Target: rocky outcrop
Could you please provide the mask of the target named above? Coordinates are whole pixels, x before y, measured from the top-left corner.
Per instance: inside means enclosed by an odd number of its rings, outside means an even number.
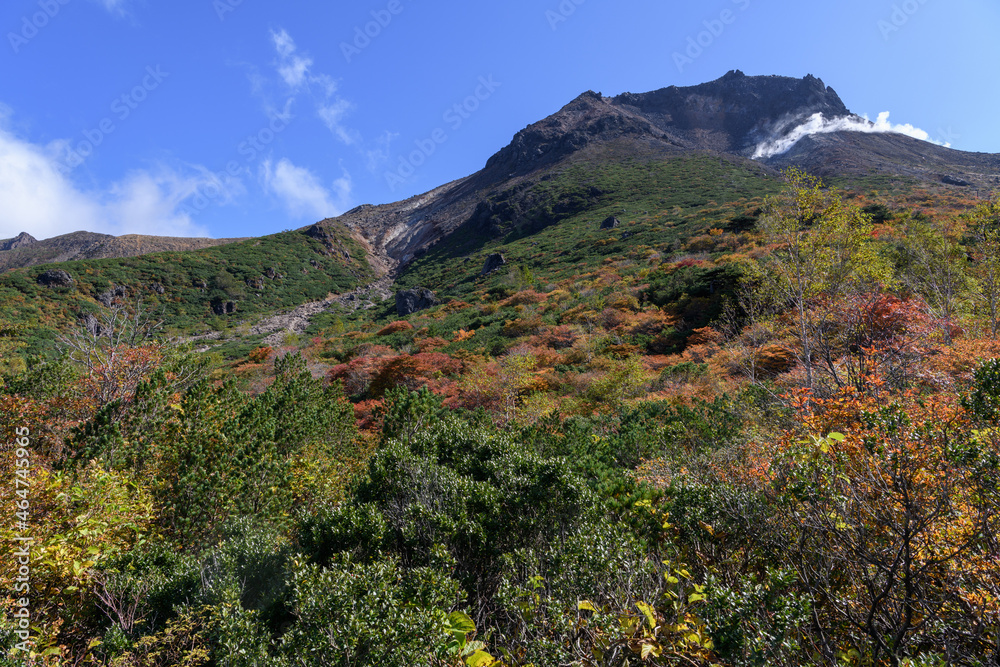
[[[487,258],[481,273],[482,276],[487,276],[506,264],[506,258],[501,254],[490,254]]]
[[[439,303],[434,293],[427,289],[418,287],[410,290],[402,290],[396,293],[395,297],[396,307],[399,316],[406,316],[435,306]]]
[[[236,302],[230,301],[216,300],[212,302],[212,312],[216,315],[221,316],[230,315],[236,312],[237,306]]]
[[[611,216],[604,220],[601,224],[600,229],[603,230],[610,230],[618,228],[621,224],[618,218]]]
[[[15,238],[3,241],[0,241],[0,251],[6,251],[24,248],[38,242],[35,238],[25,232],[22,232]]]
[[[48,288],[63,287],[71,287],[75,284],[75,280],[66,271],[60,270],[49,270],[38,276],[37,281],[38,284]]]
[[[127,290],[124,286],[116,285],[97,296],[96,299],[103,305],[110,308],[116,300],[125,299],[129,295]]]

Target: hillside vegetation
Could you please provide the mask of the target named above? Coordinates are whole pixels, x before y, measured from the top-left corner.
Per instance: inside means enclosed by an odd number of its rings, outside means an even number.
[[[4,321],[19,328],[19,340],[33,353],[50,350],[57,334],[73,328],[89,315],[96,316],[114,300],[142,301],[146,309],[159,315],[170,334],[202,333],[207,329],[222,329],[274,311],[325,298],[328,294],[345,292],[374,278],[363,248],[342,227],[326,226],[317,239],[301,232],[288,232],[197,251],[156,253],[133,258],[78,261],[20,269],[0,274],[0,300],[4,305]],[[64,271],[73,283],[41,285],[38,278],[49,271]]]
[[[35,285],[36,269],[0,277],[0,297],[20,299],[0,329],[5,360],[17,353],[18,327],[36,318],[71,329],[73,307],[88,306],[104,329],[68,338],[67,354],[8,365],[0,390],[3,470],[28,469],[24,496],[10,483],[0,492],[7,507],[23,499],[33,545],[31,611],[36,665],[430,666],[821,665],[996,665],[1000,659],[1000,326],[1000,201],[968,200],[961,189],[908,186],[885,192],[877,180],[837,190],[793,169],[779,177],[739,161],[701,154],[668,161],[576,164],[532,186],[495,195],[466,224],[402,270],[398,285],[435,290],[439,304],[402,318],[389,308],[326,311],[301,335],[230,359],[191,353],[160,336],[152,314],[165,307],[167,327],[191,330],[216,299],[237,299],[209,269],[224,260],[234,290],[272,265],[310,290],[314,258],[343,291],[368,277],[300,232],[184,256],[62,265],[78,282],[64,293]],[[99,308],[93,298],[112,285],[169,281],[178,300],[149,298],[139,310],[125,297]],[[237,315],[304,298],[277,280],[258,298],[240,297]],[[0,627],[0,642],[10,654],[20,640],[12,593]],[[0,528],[6,545],[26,531],[10,521]],[[16,559],[0,561],[0,576],[14,584]],[[481,270],[492,253],[506,262],[486,277]],[[204,278],[213,288],[185,287]]]

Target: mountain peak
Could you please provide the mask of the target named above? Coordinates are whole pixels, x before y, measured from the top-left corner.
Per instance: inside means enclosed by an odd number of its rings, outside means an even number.
[[[33,236],[25,232],[21,232],[17,237],[8,240],[0,241],[0,251],[7,251],[25,247],[38,242]]]
[[[551,116],[518,132],[509,145],[490,158],[486,171],[498,170],[505,176],[526,173],[557,161],[595,142],[620,141],[630,142],[645,149],[659,144],[658,150],[715,150],[749,157],[761,142],[772,138],[818,112],[828,119],[852,115],[835,91],[810,73],[803,78],[781,76],[748,76],[735,68],[714,81],[687,87],[672,86],[645,93],[624,93],[610,98],[593,91],[585,92]]]

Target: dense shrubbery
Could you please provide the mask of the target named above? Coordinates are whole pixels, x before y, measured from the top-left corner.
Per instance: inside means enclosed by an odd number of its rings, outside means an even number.
[[[121,667],[375,665],[479,666],[770,665],[996,665],[1000,643],[1000,434],[997,430],[1000,388],[987,257],[972,252],[961,279],[936,271],[964,238],[954,218],[939,241],[918,229],[904,240],[888,224],[912,219],[863,200],[855,204],[793,172],[791,189],[739,221],[747,254],[714,263],[706,251],[665,263],[643,255],[590,265],[563,280],[519,265],[450,302],[399,321],[336,320],[300,349],[258,348],[229,366],[190,355],[151,337],[121,347],[97,338],[101,362],[79,365],[66,360],[7,365],[0,391],[0,426],[8,443],[17,427],[31,430],[34,621],[38,665],[103,664]],[[996,206],[982,206],[967,219],[988,240]],[[4,612],[0,643],[12,659],[14,619]],[[694,207],[710,205],[696,189],[669,195]],[[733,241],[714,227],[697,239],[698,247]],[[4,354],[11,354],[10,326],[0,325]],[[0,575],[12,582],[14,558],[5,558]],[[3,451],[0,468],[14,470],[14,453]],[[0,501],[11,506],[14,488],[2,487]],[[587,171],[565,177],[583,188]],[[627,175],[601,174],[601,184]]]

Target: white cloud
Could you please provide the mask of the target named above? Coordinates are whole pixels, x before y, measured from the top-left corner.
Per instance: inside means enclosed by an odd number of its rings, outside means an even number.
[[[269,159],[262,165],[261,176],[266,189],[279,198],[292,216],[300,218],[323,219],[340,215],[350,197],[352,185],[350,175],[345,171],[343,177],[333,182],[333,194],[324,186],[318,177],[306,168],[297,166],[287,159],[282,159],[275,166]]]
[[[311,58],[296,55],[297,48],[294,41],[286,30],[278,32],[272,31],[271,35],[279,58],[277,68],[280,75],[285,82],[293,91],[297,91],[308,83],[308,75],[313,62]]]
[[[353,109],[353,105],[340,97],[327,104],[318,104],[317,111],[319,117],[333,134],[346,145],[354,145],[361,141],[360,134],[355,130],[346,126],[343,122],[343,118]]]
[[[46,146],[34,145],[0,126],[0,218],[0,238],[11,238],[23,231],[41,239],[77,231],[88,231],[118,235],[135,233],[168,236],[207,236],[208,232],[181,210],[182,204],[199,189],[207,186],[215,180],[205,169],[189,168],[183,173],[167,167],[160,167],[153,171],[134,171],[105,191],[88,191],[77,186],[59,167],[59,156],[65,152],[65,142],[54,142]]]
[[[277,55],[276,70],[293,95],[305,91],[313,98],[317,115],[339,141],[349,146],[363,142],[360,133],[345,124],[344,119],[354,108],[351,102],[338,94],[338,88],[336,80],[325,74],[312,71],[314,62],[311,57],[301,54],[294,40],[285,29],[270,32]],[[259,84],[253,84],[259,88]]]
[[[893,124],[889,122],[890,112],[886,111],[879,114],[875,123],[871,122],[867,116],[861,117],[854,116],[831,119],[825,118],[822,113],[816,113],[797,126],[790,132],[773,138],[758,145],[753,156],[754,159],[767,158],[785,153],[803,138],[812,135],[846,131],[868,133],[898,133],[917,139],[948,147],[950,144],[932,140],[927,132],[908,124]],[[791,121],[783,124],[778,133],[792,125],[796,121]]]

